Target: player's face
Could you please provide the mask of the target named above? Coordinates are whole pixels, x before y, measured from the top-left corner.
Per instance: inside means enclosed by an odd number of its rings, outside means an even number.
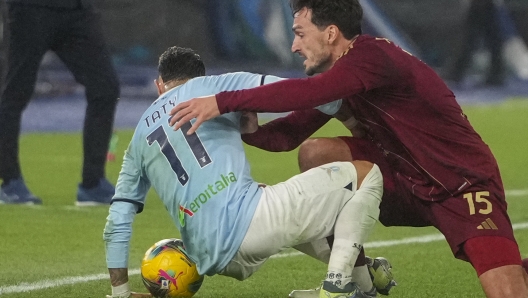
[[[305,58],[304,65],[306,74],[311,76],[312,75],[323,72],[331,68],[332,64],[332,57],[328,42],[328,35],[326,30],[320,30],[317,26],[312,23],[311,18],[312,14],[311,10],[304,8],[295,14],[292,29],[295,35],[291,48],[292,52],[296,53]]]

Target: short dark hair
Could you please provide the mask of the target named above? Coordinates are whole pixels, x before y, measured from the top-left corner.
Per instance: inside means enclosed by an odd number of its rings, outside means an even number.
[[[159,58],[158,72],[164,82],[175,80],[183,80],[205,75],[205,67],[199,55],[193,50],[189,48],[185,48],[174,46],[167,49]]]
[[[297,13],[304,8],[306,8],[312,11],[312,23],[319,28],[325,28],[330,25],[336,25],[343,34],[345,38],[350,39],[357,35],[362,33],[361,26],[363,11],[361,6],[358,0],[290,0],[290,4],[293,14]]]

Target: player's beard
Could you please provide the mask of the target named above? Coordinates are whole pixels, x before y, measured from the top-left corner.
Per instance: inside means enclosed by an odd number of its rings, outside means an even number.
[[[315,59],[315,63],[313,65],[305,67],[305,73],[309,76],[315,75],[316,74],[321,73],[329,69],[331,65],[331,55],[329,54],[324,54],[326,55],[321,55]]]

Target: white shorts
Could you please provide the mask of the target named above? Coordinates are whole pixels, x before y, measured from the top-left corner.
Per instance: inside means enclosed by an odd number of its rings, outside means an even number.
[[[270,256],[297,245],[322,239],[333,234],[335,222],[342,208],[352,197],[357,189],[357,171],[351,162],[333,162],[310,170],[295,176],[284,182],[271,186],[264,187],[263,192],[251,223],[244,239],[236,255],[224,269],[219,274],[229,276],[241,280],[245,279],[254,273]]]

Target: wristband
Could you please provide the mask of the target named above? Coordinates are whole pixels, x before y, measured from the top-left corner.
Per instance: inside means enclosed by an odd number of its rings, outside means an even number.
[[[342,122],[346,128],[350,130],[351,129],[355,127],[360,122],[353,117],[353,116],[348,119]]]
[[[113,285],[112,288],[112,297],[127,298],[129,297],[131,293],[129,283],[127,282],[123,284],[115,287]]]

